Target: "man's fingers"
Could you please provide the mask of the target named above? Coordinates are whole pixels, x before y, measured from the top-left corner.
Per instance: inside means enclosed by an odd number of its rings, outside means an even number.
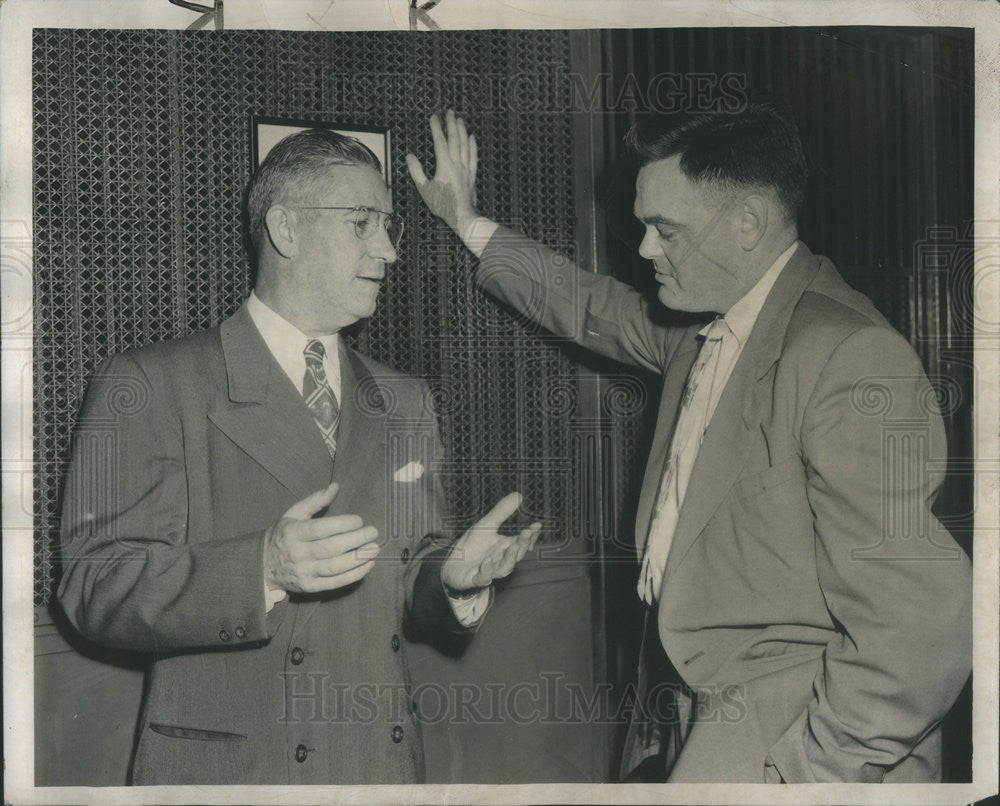
[[[435,161],[439,165],[443,158],[448,152],[448,145],[438,116],[435,112],[430,119],[430,126],[435,152]]]
[[[374,560],[370,560],[338,573],[325,576],[317,576],[309,583],[303,586],[304,592],[317,592],[345,587],[362,579],[371,571],[375,564]]]
[[[467,167],[468,173],[468,180],[470,184],[471,194],[471,202],[474,206],[477,202],[476,185],[476,179],[478,167],[478,156],[476,139],[474,135],[470,135],[469,142],[469,163]]]
[[[495,556],[490,558],[492,579],[499,579],[509,575],[532,547],[541,529],[541,524],[537,522],[520,532],[516,538],[509,538],[509,542],[504,549]]]
[[[461,165],[467,166],[469,153],[468,136],[465,124],[463,118],[458,118],[456,122],[458,133],[458,141],[459,157]]]
[[[366,526],[346,532],[323,536],[309,540],[305,555],[314,559],[323,559],[354,551],[367,544],[376,541],[378,537],[378,530],[373,526]]]
[[[419,188],[426,184],[428,180],[422,167],[420,160],[414,154],[410,153],[406,155],[405,160],[411,178],[417,186]]]
[[[326,508],[335,498],[339,489],[339,483],[333,482],[326,487],[311,494],[292,505],[283,516],[296,520],[305,520]]]
[[[517,562],[520,562],[529,551],[533,548],[541,530],[541,524],[536,522],[522,531],[518,536],[516,541],[517,549]]]
[[[495,549],[495,554],[491,557],[494,569],[501,569],[506,567],[509,563],[512,569],[514,559],[517,554],[517,537],[506,537],[503,544],[498,544]]]
[[[529,550],[533,547],[541,531],[541,522],[534,522],[520,532],[517,538],[518,545],[523,545]]]
[[[497,563],[498,572],[498,576],[506,576],[512,571],[517,562],[518,556],[518,547],[515,541],[508,547],[500,557]]]
[[[360,516],[353,514],[342,514],[303,521],[293,526],[294,531],[289,534],[289,538],[305,541],[314,541],[355,532],[365,526]]]
[[[460,159],[459,136],[454,111],[449,109],[446,114],[447,142],[449,153],[453,162],[460,165]]]
[[[521,531],[518,536],[519,539],[533,538],[538,536],[542,527],[542,523],[537,521],[532,523]]]
[[[523,498],[519,492],[512,492],[503,498],[471,528],[475,530],[486,530],[495,531],[517,510]]]
[[[380,550],[379,546],[374,543],[367,543],[356,550],[319,560],[314,561],[310,567],[314,576],[322,578],[335,577],[363,565],[373,564]]]
[[[516,548],[516,544],[511,544],[511,546],[500,555],[496,560],[493,567],[492,574],[493,579],[501,579],[509,575],[514,569],[517,563]]]

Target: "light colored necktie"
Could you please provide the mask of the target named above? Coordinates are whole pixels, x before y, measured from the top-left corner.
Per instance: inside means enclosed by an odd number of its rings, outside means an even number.
[[[321,432],[331,456],[336,454],[336,433],[340,414],[338,402],[328,381],[323,364],[325,356],[325,348],[319,340],[313,339],[308,342],[303,352],[306,364],[306,370],[303,383],[303,396]]]
[[[703,331],[705,340],[688,377],[675,430],[658,490],[648,535],[637,588],[639,597],[648,604],[652,604],[658,595],[689,479],[708,423],[712,389],[724,337],[733,335],[724,319],[718,318]]]

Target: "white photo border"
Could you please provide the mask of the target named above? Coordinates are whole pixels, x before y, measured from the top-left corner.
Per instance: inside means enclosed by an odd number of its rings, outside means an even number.
[[[32,228],[31,35],[33,27],[185,29],[195,21],[191,12],[159,0],[5,0],[0,18],[3,90],[0,96],[0,169],[0,243],[3,247],[2,387],[3,577],[5,804],[118,803],[484,803],[810,803],[907,804],[970,803],[997,793],[1000,552],[996,543],[1000,528],[1000,396],[998,392],[1000,337],[980,327],[975,336],[975,370],[981,381],[974,409],[976,534],[974,573],[973,783],[920,785],[823,784],[819,785],[566,785],[370,787],[206,786],[92,788],[34,786],[33,564],[32,487],[32,325],[31,246]],[[509,0],[500,4],[460,0],[430,2],[351,0],[232,0],[226,7],[226,29],[325,30],[402,30],[426,37],[432,29],[889,25],[976,28],[975,247],[977,310],[1000,311],[1000,203],[995,187],[1000,173],[1000,24],[995,3],[966,0],[884,0],[876,2],[770,0],[736,3],[720,0],[669,3],[646,0]]]

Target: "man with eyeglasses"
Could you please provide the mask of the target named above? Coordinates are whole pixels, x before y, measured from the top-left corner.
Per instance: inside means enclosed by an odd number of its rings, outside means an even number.
[[[510,537],[498,531],[521,502],[517,492],[507,496],[456,542],[439,536],[444,506],[437,474],[443,455],[428,387],[345,346],[340,330],[370,315],[403,233],[375,156],[358,141],[325,130],[306,130],[277,143],[252,179],[247,194],[249,237],[257,268],[254,291],[237,314],[213,329],[115,356],[100,367],[85,398],[66,487],[59,600],[73,624],[86,636],[105,645],[150,653],[151,663],[132,772],[134,784],[376,784],[419,782],[423,773],[422,751],[401,637],[427,638],[475,631],[491,601],[493,580],[509,574],[539,536],[537,523]]]

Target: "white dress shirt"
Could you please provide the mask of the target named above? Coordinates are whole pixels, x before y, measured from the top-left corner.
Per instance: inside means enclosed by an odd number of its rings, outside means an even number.
[[[252,292],[246,304],[248,312],[270,352],[298,391],[302,395],[306,366],[304,351],[311,338],[270,308]],[[323,364],[328,382],[339,404],[341,397],[341,381],[339,351],[339,332],[318,338],[325,350]]]
[[[723,318],[735,339],[724,339],[715,372],[708,412],[708,424],[710,422],[720,398],[769,294],[780,274],[795,250],[797,241],[784,251],[755,285],[727,311]],[[709,325],[701,331],[703,335],[707,332]]]
[[[302,395],[306,366],[304,351],[311,338],[260,300],[252,291],[246,305],[248,314],[264,340],[268,349],[298,391]],[[488,586],[480,591],[475,597],[460,599],[449,595],[448,599],[457,618],[463,626],[472,627],[483,617],[491,602],[492,588]],[[330,386],[339,404],[341,400],[341,378],[339,348],[339,333],[318,337],[325,350],[323,365]],[[283,589],[272,589],[265,581],[265,600],[267,613],[288,595]]]
[[[651,605],[659,595],[670,549],[690,478],[702,443],[720,399],[772,287],[796,248],[795,242],[782,253],[754,286],[722,316],[703,328],[698,335],[705,339],[688,381],[654,506],[637,589],[640,598]]]

